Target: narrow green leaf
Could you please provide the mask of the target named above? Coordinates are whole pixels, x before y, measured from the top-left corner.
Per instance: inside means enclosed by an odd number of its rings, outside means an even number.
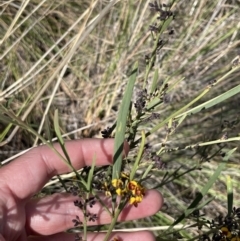
[[[154,75],[151,87],[151,89],[150,93],[153,93],[156,89],[158,81],[159,76],[158,75],[158,69],[155,69]]]
[[[153,108],[161,103],[162,103],[162,101],[159,97],[155,97],[154,99],[147,104],[146,109],[148,111],[149,111]]]
[[[3,140],[8,133],[11,128],[13,124],[9,122],[5,129],[3,131],[0,135],[0,142],[3,141]],[[16,115],[17,116],[19,117],[22,112],[27,104],[30,102],[31,98],[31,96],[26,99],[28,100],[26,100],[18,111]],[[8,106],[3,108],[9,109],[9,106],[12,101],[13,101],[13,97],[8,101],[7,105]]]
[[[216,97],[197,106],[175,117],[180,117],[180,116],[188,114],[189,115],[195,114],[199,112],[204,109],[208,109],[230,98],[235,95],[240,93],[240,85],[239,85],[235,87]]]
[[[186,117],[188,115],[185,115],[181,116],[181,117],[178,121],[178,125],[176,126],[179,126],[183,121]]]
[[[59,123],[58,110],[56,109],[54,113],[54,129],[59,142],[60,142],[61,145],[64,145],[64,143],[61,133],[59,125]]]
[[[225,167],[227,162],[231,155],[235,152],[237,148],[235,148],[226,153],[226,155],[223,159],[223,163],[219,164],[219,165],[215,172],[207,183],[199,193],[197,196],[185,211],[170,227],[171,228],[182,221],[185,217],[192,213],[194,210],[198,209],[198,206],[203,197],[204,197],[212,186],[216,181],[222,171]]]
[[[231,213],[233,208],[233,185],[232,180],[230,176],[227,176],[227,195],[228,211],[228,212],[229,217]]]
[[[173,16],[171,16],[165,21],[164,22],[159,33],[160,37],[161,35],[168,27],[173,19]]]
[[[17,122],[15,122],[10,118],[8,116],[2,115],[2,112],[0,115],[0,121],[6,124],[10,123],[14,124]]]
[[[12,112],[7,110],[6,108],[0,105],[0,112],[3,112],[0,114],[6,114],[6,116],[2,115],[0,115],[0,120],[7,121],[7,123],[11,123],[24,129],[36,136],[45,144],[52,150],[56,153],[56,154],[68,167],[74,171],[74,170],[71,164],[57,151],[53,145],[39,134],[32,128],[24,122]],[[5,118],[2,118],[3,117]]]
[[[94,170],[95,168],[96,158],[95,154],[92,161],[92,163],[91,168],[88,175],[87,188],[88,191],[91,192],[92,183]]]
[[[58,110],[55,110],[54,115],[54,129],[59,143],[63,152],[65,157],[64,162],[68,165],[78,178],[81,182],[83,184],[84,188],[88,188],[88,183],[86,183],[82,177],[81,177],[77,171],[72,165],[70,157],[66,149],[64,140],[63,140],[60,129],[59,124]]]
[[[122,156],[123,146],[125,135],[126,126],[127,118],[131,101],[133,90],[137,75],[138,67],[138,63],[136,63],[133,68],[133,70],[130,76],[123,98],[118,115],[117,120],[116,132],[114,146],[113,169],[112,178],[114,179],[119,178],[121,169],[122,161]]]
[[[152,170],[153,166],[151,163],[149,166],[148,164],[148,166],[144,173],[142,177],[142,179],[146,178],[150,171]]]
[[[199,205],[194,206],[196,207],[190,208],[190,207],[183,212],[185,213],[181,216],[184,217],[182,218],[187,217],[196,210],[200,210],[208,204],[215,198],[213,197],[212,197],[208,199]],[[203,196],[199,195],[198,196],[196,199],[200,202],[201,201]]]
[[[169,116],[164,120],[151,129],[150,131],[146,133],[146,136],[148,136],[155,132],[165,125],[171,118],[178,118],[183,115],[187,114],[191,114],[192,112],[195,108],[194,108],[189,111],[184,111],[187,109],[198,101],[209,92],[210,88],[205,88],[202,93],[195,98],[190,102],[180,109],[178,110],[174,113]],[[226,99],[231,97],[231,96],[235,95],[240,92],[240,85],[215,98],[213,100],[217,101],[219,103]],[[240,69],[240,66],[236,67],[231,70],[226,74],[220,78],[217,82],[218,83],[222,81],[231,74]],[[137,144],[139,141],[139,139],[135,141],[134,144]],[[217,103],[211,103],[210,107],[216,104]],[[198,111],[197,112],[201,110],[202,109],[198,109]],[[201,106],[201,105],[197,107],[199,108]],[[211,102],[212,100],[208,101]],[[204,108],[204,106],[201,107]],[[217,100],[215,99],[218,98]],[[206,101],[205,104],[207,103]],[[227,96],[226,94],[227,92]]]
[[[58,140],[62,150],[65,156],[67,161],[71,166],[73,170],[73,172],[74,170],[76,174],[77,173],[73,167],[72,167],[70,158],[65,147],[65,144],[63,138],[62,138],[60,129],[59,125],[59,121],[58,110],[56,109],[54,113],[54,129]],[[60,176],[58,176],[58,178],[61,183],[65,189],[67,191],[66,187],[63,181],[62,181]]]
[[[180,79],[175,81],[174,83],[169,86],[166,92],[166,93],[170,93],[175,87],[176,89],[176,87],[179,83],[185,79],[184,77]],[[168,82],[164,82],[164,84],[161,88],[161,89],[165,87],[165,83],[169,82],[167,81]]]
[[[139,166],[139,163],[141,159],[144,149],[145,143],[145,135],[144,131],[142,131],[142,135],[141,144],[139,149],[138,154],[133,166],[132,170],[130,174],[130,180],[133,180],[136,172]]]
[[[46,136],[50,143],[52,143],[52,140],[53,136],[52,138],[51,128],[50,121],[48,115],[45,117],[44,127],[44,131],[45,129]]]
[[[56,109],[54,113],[54,129],[57,136],[57,138],[61,147],[62,150],[69,164],[71,164],[71,161],[69,156],[65,147],[65,143],[62,137],[59,125],[59,123],[58,110]]]
[[[171,129],[172,127],[173,119],[170,119],[168,123],[168,128]]]

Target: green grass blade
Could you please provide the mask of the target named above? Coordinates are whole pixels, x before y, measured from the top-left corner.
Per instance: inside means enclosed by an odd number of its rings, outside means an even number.
[[[117,120],[116,132],[114,146],[113,170],[112,177],[114,179],[119,178],[122,164],[122,156],[123,146],[125,135],[126,126],[127,118],[131,101],[133,90],[137,75],[138,67],[138,63],[135,63],[134,67],[129,79],[122,101],[118,115]]]

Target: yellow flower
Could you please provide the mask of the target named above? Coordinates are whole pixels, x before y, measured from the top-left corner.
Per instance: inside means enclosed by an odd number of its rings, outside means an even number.
[[[135,190],[135,189],[139,184],[135,181],[133,180],[129,182],[128,185],[128,189],[131,191]]]
[[[124,172],[121,172],[121,178],[124,179],[129,180],[129,174]]]
[[[111,192],[109,190],[107,182],[105,182],[102,184],[102,188],[105,192],[106,197],[107,196],[111,196]]]
[[[118,179],[113,179],[112,182],[113,187],[117,188],[116,189],[116,191],[117,195],[122,196],[124,195],[126,191],[124,187],[123,188],[123,184],[122,180]]]
[[[228,238],[231,238],[232,236],[232,235],[228,228],[226,227],[222,227],[221,230],[222,234]]]
[[[105,195],[108,197],[112,196],[110,191],[105,191]]]
[[[112,184],[115,188],[119,188],[123,186],[123,183],[121,179],[114,179],[112,180]]]
[[[138,203],[140,203],[142,201],[145,194],[145,188],[142,186],[137,182],[133,180],[134,181],[130,181],[127,186],[128,190],[131,194],[129,201],[131,205],[132,204],[137,207]]]
[[[125,196],[127,193],[127,195],[129,199],[129,203],[132,204],[137,207],[138,203],[139,203],[142,201],[145,194],[145,188],[138,183],[138,182],[134,180],[130,181],[126,180],[125,181],[124,183],[122,179],[113,179],[112,181],[112,185],[115,189],[118,196]]]
[[[240,237],[234,237],[230,240],[233,241],[240,241]]]
[[[127,186],[128,190],[134,195],[144,195],[145,193],[145,188],[142,186],[137,182],[133,180],[134,181],[130,181]]]
[[[142,201],[143,197],[144,196],[131,196],[129,202],[129,203],[134,205],[136,208],[138,206],[138,202],[139,203]]]
[[[116,191],[117,195],[121,196],[125,195],[126,191],[126,189],[123,189],[120,188],[116,189]]]

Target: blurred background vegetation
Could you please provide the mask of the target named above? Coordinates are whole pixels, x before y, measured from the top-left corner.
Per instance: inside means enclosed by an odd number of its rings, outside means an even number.
[[[140,89],[145,71],[145,56],[152,50],[154,41],[148,26],[156,21],[156,16],[149,10],[149,0],[113,1],[110,8],[109,1],[43,0],[8,1],[2,0],[0,4],[0,71],[0,103],[47,139],[54,138],[53,119],[55,109],[59,110],[61,129],[67,139],[90,137],[101,137],[100,131],[114,123],[128,77],[134,62],[139,61],[139,71],[137,83],[135,87],[133,101]],[[232,69],[237,60],[240,48],[240,20],[240,0],[175,0],[171,9],[175,16],[168,30],[163,35],[164,46],[158,54],[154,68],[159,68],[159,84],[168,79],[168,84],[173,87],[167,96],[165,103],[158,111],[162,119],[184,106],[188,103],[209,85]],[[134,224],[139,227],[169,225],[191,202],[198,192],[212,175],[222,159],[222,149],[229,150],[240,145],[236,142],[230,142],[223,145],[211,145],[192,150],[186,149],[165,153],[161,158],[168,163],[165,169],[156,171],[152,177],[153,183],[160,182],[166,171],[172,173],[178,169],[182,175],[160,188],[165,198],[165,207],[162,212],[148,219],[138,221]],[[240,130],[239,118],[240,108],[240,95],[236,95],[211,108],[204,110],[188,118],[169,136],[167,126],[150,136],[148,143],[154,148],[158,149],[161,142],[170,148],[183,147],[201,142],[205,142],[222,138],[239,136]],[[234,205],[239,206],[240,194],[239,150],[230,158],[230,162],[210,191],[207,197],[214,197],[213,201],[201,210],[207,217],[212,218],[227,212],[226,176],[231,176],[234,189]],[[41,143],[38,138],[22,128],[0,122],[0,157],[3,164],[28,148]],[[211,89],[198,104],[211,99],[238,85],[240,72],[237,70]],[[149,73],[150,84],[153,73]],[[167,1],[158,3],[171,4]],[[145,127],[150,129],[151,123]],[[191,230],[195,235],[198,231]]]

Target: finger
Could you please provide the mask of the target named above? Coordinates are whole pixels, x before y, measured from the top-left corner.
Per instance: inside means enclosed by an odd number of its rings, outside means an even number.
[[[72,196],[68,196],[61,194],[56,194],[51,196],[37,200],[33,200],[28,203],[26,210],[27,216],[26,229],[29,235],[34,235],[38,234],[43,235],[49,235],[61,232],[74,227],[72,220],[76,218],[76,215],[79,216],[81,222],[83,219],[83,215],[81,210],[72,203],[78,198]],[[128,205],[122,212],[119,218],[119,221],[133,220],[153,215],[161,208],[163,203],[163,199],[161,195],[158,191],[154,190],[149,190],[146,194],[142,202],[136,208],[132,205]],[[105,209],[97,202],[92,208],[88,208],[88,211],[93,214],[96,214],[98,218],[95,222],[88,222],[88,225],[100,225],[110,223],[112,219]],[[110,198],[103,200],[106,205],[107,203],[110,208],[111,202]]]
[[[4,237],[3,238],[2,234],[0,234],[0,241],[6,241]]]
[[[52,176],[72,171],[68,167],[55,152],[45,145],[31,150],[8,165],[1,168],[0,173],[1,179],[0,188],[6,185],[15,197],[21,199],[28,198],[37,193]],[[87,165],[91,165],[93,159],[96,158],[96,165],[108,165],[112,163],[114,140],[112,139],[86,139],[82,140],[78,140],[66,142],[65,146],[71,161],[75,169],[79,169]],[[55,144],[54,146],[59,153],[64,156],[64,155],[59,144]],[[124,143],[124,149],[127,154],[128,151],[128,144]]]
[[[147,231],[143,231],[139,232],[128,232],[130,233],[122,232],[116,232],[112,233],[109,239],[110,240],[115,240],[113,239],[120,241],[137,241],[141,240],[154,241],[155,239],[154,235],[151,232]],[[59,233],[54,235],[41,237],[33,237],[28,239],[28,241],[66,241],[75,240],[76,234],[63,233]],[[100,241],[104,240],[106,234],[104,233],[88,233],[87,236],[87,241]],[[83,237],[82,237],[80,233],[80,238],[81,236],[83,241]]]

